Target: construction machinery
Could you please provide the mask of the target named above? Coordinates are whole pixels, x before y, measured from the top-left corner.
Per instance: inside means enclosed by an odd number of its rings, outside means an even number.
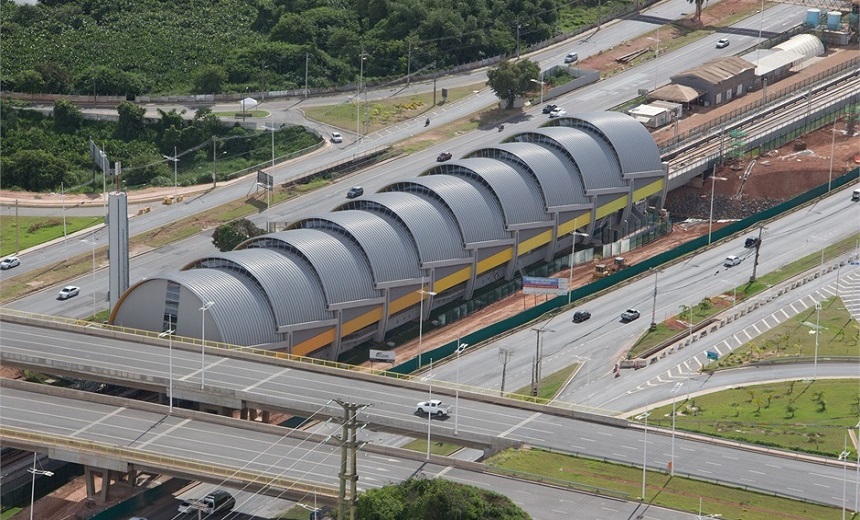
[[[615,257],[612,263],[608,265],[603,263],[595,265],[595,269],[593,275],[593,280],[601,279],[611,275],[630,266],[630,265],[626,263],[625,258],[621,257]]]

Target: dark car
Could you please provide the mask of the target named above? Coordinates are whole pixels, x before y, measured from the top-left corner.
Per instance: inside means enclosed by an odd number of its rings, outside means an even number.
[[[573,316],[572,322],[579,323],[587,320],[591,318],[591,313],[587,311],[576,311]]]
[[[548,114],[550,113],[557,108],[557,105],[553,104],[548,104],[543,107],[542,112],[544,114]]]
[[[346,195],[347,198],[350,199],[356,198],[361,196],[364,192],[363,188],[360,186],[352,186],[348,191]]]
[[[760,241],[760,239],[756,237],[748,237],[745,241],[745,248],[750,248],[757,247]]]
[[[438,162],[442,162],[450,160],[452,158],[452,154],[448,152],[442,152],[437,156],[436,161]]]

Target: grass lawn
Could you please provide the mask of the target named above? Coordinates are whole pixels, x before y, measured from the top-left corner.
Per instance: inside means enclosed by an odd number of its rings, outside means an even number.
[[[765,446],[774,446],[796,451],[809,452],[836,458],[843,449],[848,430],[857,426],[858,418],[858,403],[860,399],[860,380],[842,380],[793,381],[737,388],[691,398],[688,402],[682,394],[676,403],[676,429],[700,432],[719,437],[728,438]],[[649,423],[671,428],[671,404],[654,410],[649,417]],[[852,454],[848,460],[855,460],[857,452],[849,438],[847,447]]]
[[[702,515],[719,515],[726,519],[760,520],[785,519],[838,519],[840,511],[835,508],[825,507],[692,480],[657,472],[648,472],[646,479],[646,503],[694,513],[698,512],[701,498]],[[524,450],[508,450],[496,455],[485,461],[488,465],[519,472],[533,479],[553,479],[565,483],[572,483],[627,493],[631,498],[640,497],[642,481],[642,470],[621,465],[595,461],[534,449]]]
[[[57,215],[49,217],[39,217],[25,216],[18,217],[16,227],[16,219],[12,217],[0,219],[0,255],[4,256],[16,253],[16,228],[18,232],[18,241],[20,245],[19,251],[59,238],[64,236],[62,210],[57,209]],[[102,223],[104,217],[66,217],[66,235]]]
[[[392,97],[382,100],[371,101],[366,105],[362,102],[360,107],[362,131],[366,133],[373,132],[406,120],[422,117],[433,108],[433,92],[428,92],[399,97]],[[304,110],[308,118],[336,127],[352,130],[356,127],[357,106],[353,101],[334,105],[309,107]],[[447,103],[453,102],[472,94],[477,90],[487,88],[484,83],[448,89]],[[437,103],[441,103],[441,93],[439,90],[436,97]]]
[[[563,385],[580,366],[579,362],[571,365],[553,373],[548,376],[541,379],[539,387],[538,400],[548,401],[554,398]],[[516,390],[514,395],[507,397],[517,398],[517,395],[528,396],[532,396],[532,387],[529,385]]]
[[[760,277],[754,283],[748,283],[694,305],[692,319],[694,325],[725,310],[734,299],[738,304],[749,298],[810,269],[844,254],[856,248],[857,241],[860,240],[860,232],[827,247],[821,251],[806,256]],[[690,307],[680,306],[678,314],[657,325],[657,329],[647,331],[628,352],[628,358],[635,358],[644,352],[683,331],[675,326],[670,326],[666,323],[690,323]]]

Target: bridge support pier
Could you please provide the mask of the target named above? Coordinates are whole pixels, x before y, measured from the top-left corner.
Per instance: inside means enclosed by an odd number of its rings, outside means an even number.
[[[88,498],[96,498],[95,483],[94,473],[99,473],[101,476],[101,488],[98,495],[102,502],[106,502],[109,496],[110,478],[110,470],[85,466],[85,478],[87,494]]]

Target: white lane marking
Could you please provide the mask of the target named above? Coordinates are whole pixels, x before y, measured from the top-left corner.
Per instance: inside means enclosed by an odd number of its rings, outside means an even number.
[[[133,447],[136,449],[143,449],[151,443],[167,435],[191,422],[191,419],[184,419],[184,420],[163,432],[153,436],[152,438],[138,445],[133,444],[128,447]]]
[[[243,391],[249,391],[254,389],[258,386],[273,379],[286,373],[292,370],[291,368],[286,368],[278,372],[273,374],[261,380],[256,383],[251,385],[244,388]]]
[[[92,427],[96,425],[101,423],[107,419],[116,415],[126,410],[128,408],[122,407],[117,409],[90,423],[79,429],[71,434],[72,437],[75,437],[84,432],[88,430]]]

